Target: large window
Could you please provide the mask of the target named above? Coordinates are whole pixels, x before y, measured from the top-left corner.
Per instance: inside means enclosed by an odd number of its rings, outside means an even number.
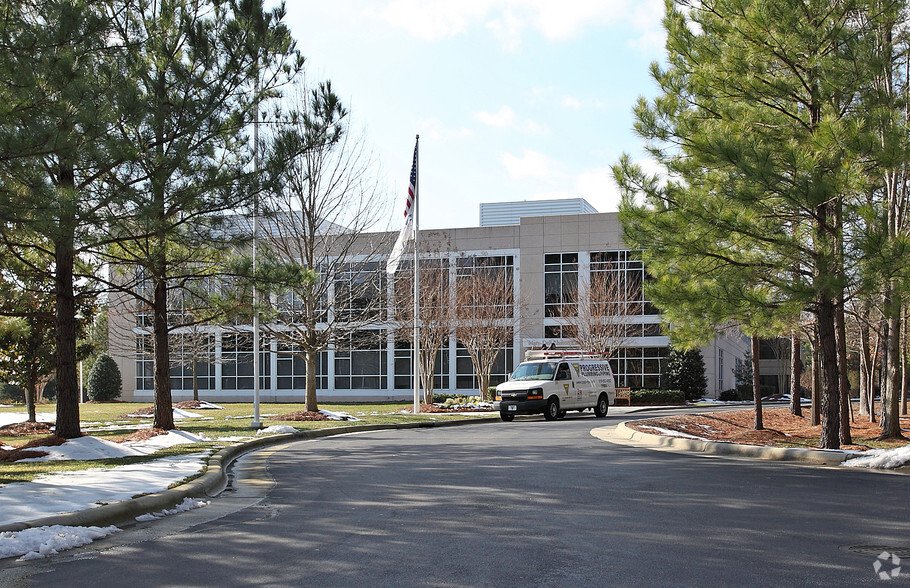
[[[471,358],[466,348],[459,342],[456,349],[456,389],[478,389],[479,383],[475,374]],[[500,350],[494,362],[490,378],[490,386],[495,386],[505,381],[514,369],[513,348],[511,344]]]
[[[222,390],[250,390],[254,389],[253,372],[253,338],[252,333],[244,332],[242,333],[225,333],[222,337],[222,350],[221,354],[222,366]]]
[[[334,307],[337,318],[344,321],[369,321],[380,320],[383,316],[384,306],[385,262],[364,262],[347,264],[338,270],[335,281]]]
[[[514,259],[510,254],[500,256],[478,256],[462,257],[457,260],[456,277],[456,292],[458,317],[466,319],[493,316],[504,318],[513,317],[514,294],[513,289]],[[486,312],[493,308],[493,313]],[[477,309],[487,309],[482,312]]]
[[[153,379],[153,345],[151,336],[146,334],[138,334],[136,338],[136,390],[154,390]]]
[[[344,336],[336,342],[335,361],[335,388],[339,390],[364,389],[385,389],[387,385],[387,353],[384,333],[380,331],[357,331]]]
[[[604,298],[603,304],[608,305],[616,304],[620,305],[619,312],[605,310],[603,314],[608,316],[627,315],[657,315],[659,311],[644,297],[643,284],[647,278],[643,264],[636,256],[634,252],[626,251],[610,251],[606,252],[592,252],[590,265],[591,277],[591,283],[607,290],[611,293]]]
[[[304,350],[295,344],[284,342],[277,342],[277,389],[282,390],[306,390],[306,363]],[[328,388],[328,352],[319,352],[317,356],[316,385],[318,390]]]
[[[615,358],[609,360],[614,373],[616,385],[620,387],[628,387],[636,389],[660,389],[662,368],[668,355],[668,348],[664,347],[621,348]]]
[[[413,350],[410,341],[396,341],[394,356],[394,389],[413,389]],[[443,346],[437,351],[434,369],[433,390],[444,390],[449,389],[450,381],[448,370],[449,350],[447,346]]]
[[[196,332],[171,335],[169,340],[171,359],[170,379],[172,389],[179,390],[193,390],[193,378],[195,373],[198,390],[215,390],[215,335],[208,333]]]
[[[575,316],[577,308],[578,280],[578,253],[560,253],[558,254],[546,254],[544,258],[544,285],[545,317]]]

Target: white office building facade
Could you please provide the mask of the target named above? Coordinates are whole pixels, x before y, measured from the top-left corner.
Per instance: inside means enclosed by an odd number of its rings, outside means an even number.
[[[629,325],[622,349],[611,359],[618,386],[653,389],[665,386],[663,373],[670,340],[662,332],[659,311],[641,297],[645,273],[638,253],[627,249],[621,238],[621,227],[615,212],[521,216],[515,224],[421,231],[421,266],[426,258],[449,272],[451,284],[475,265],[494,267],[513,276],[512,338],[500,353],[493,370],[491,385],[504,381],[528,350],[552,343],[571,345],[571,336],[564,316],[568,307],[578,304],[576,293],[596,272],[614,272],[615,278],[637,286],[630,289],[639,300],[629,300],[633,313],[624,319]],[[412,346],[391,328],[394,316],[392,282],[383,278],[384,310],[374,323],[348,335],[319,355],[317,379],[319,402],[406,400],[412,398]],[[233,325],[226,327],[209,326],[202,338],[211,351],[209,359],[197,364],[195,376],[200,398],[217,402],[250,401],[254,392],[252,327]],[[123,399],[143,402],[153,400],[151,339],[140,317],[123,309],[111,313],[111,352],[123,374]],[[294,348],[283,342],[264,336],[260,356],[260,399],[265,402],[299,402],[305,399],[306,364]],[[478,386],[470,356],[452,332],[438,354],[433,391],[452,394],[477,394]],[[749,348],[743,336],[721,336],[702,350],[705,361],[709,397],[734,386],[733,368]],[[193,374],[188,362],[175,362],[170,372],[173,400],[192,399]],[[190,335],[174,333],[172,354],[181,355]],[[389,251],[379,251],[360,260],[382,268]],[[199,346],[199,333],[193,333],[193,346]],[[371,240],[392,242],[392,238]]]

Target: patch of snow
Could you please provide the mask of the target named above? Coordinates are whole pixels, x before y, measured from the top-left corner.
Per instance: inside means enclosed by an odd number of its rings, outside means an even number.
[[[54,460],[91,460],[137,456],[145,455],[144,453],[128,446],[92,436],[84,436],[74,439],[70,439],[58,446],[49,446],[35,447],[33,450],[47,452],[47,456],[43,457],[23,459],[18,461],[23,462]]]
[[[294,433],[298,432],[296,428],[286,425],[274,425],[261,429],[257,430],[256,435],[274,434],[289,433]]]
[[[666,429],[663,428],[645,425],[639,425],[638,428],[644,429],[648,429],[656,431],[659,435],[678,437],[699,440],[707,441],[708,439],[692,435],[678,431]]]
[[[904,465],[910,462],[910,445],[893,449],[883,449],[871,450],[864,452],[858,457],[848,459],[841,463],[842,466],[851,467],[860,467],[880,469],[893,469]]]
[[[200,401],[200,405],[195,409],[200,410],[207,410],[212,409],[223,410],[224,407],[205,401]]]
[[[186,444],[211,441],[211,439],[201,434],[194,434],[189,432],[178,430],[171,430],[167,434],[155,436],[143,441],[127,441],[121,444],[130,447],[135,448],[143,454],[151,454],[163,448],[170,447],[182,444]]]
[[[197,418],[202,416],[202,415],[188,411],[183,410],[178,408],[173,408],[173,415],[175,419]],[[153,415],[149,415],[137,414],[132,414],[126,415],[131,418],[138,418],[149,419],[153,418]]]
[[[208,452],[198,452],[193,454],[166,457],[147,462],[113,467],[57,473],[38,476],[31,482],[0,485],[0,525],[93,508],[101,504],[127,500],[137,495],[166,490],[171,485],[199,472],[203,469]]]
[[[334,412],[326,410],[320,410],[319,412],[327,417],[332,420],[349,421],[359,421],[361,420],[345,412]]]
[[[120,531],[116,526],[103,527],[71,527],[55,525],[53,526],[32,528],[14,532],[6,532],[0,533],[0,558],[20,556],[19,561],[37,559],[57,554],[59,551],[78,547]]]
[[[25,413],[0,413],[0,426],[24,422],[28,421],[28,415],[26,411]],[[39,422],[54,422],[56,419],[56,413],[36,413],[36,420]]]
[[[226,436],[224,437],[218,437],[215,441],[222,442],[235,442],[240,441],[249,440],[253,438],[252,436]]]
[[[143,522],[155,520],[171,515],[180,513],[207,506],[210,501],[186,497],[183,502],[170,509],[166,509],[162,511],[153,513],[149,513],[135,517],[136,521]]]

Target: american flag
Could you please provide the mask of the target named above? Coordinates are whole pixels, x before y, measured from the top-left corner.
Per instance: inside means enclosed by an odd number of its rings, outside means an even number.
[[[408,194],[404,213],[405,217],[405,223],[401,230],[391,253],[387,261],[386,271],[390,275],[395,273],[407,242],[414,237],[415,228],[414,213],[414,205],[416,201],[417,193],[418,155],[419,138],[415,144],[414,155],[408,190]]]

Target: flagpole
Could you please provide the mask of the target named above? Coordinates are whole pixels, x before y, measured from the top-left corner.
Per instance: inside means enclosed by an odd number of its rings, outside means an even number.
[[[414,331],[413,335],[414,363],[413,371],[414,375],[414,383],[413,414],[420,413],[420,359],[419,354],[420,350],[419,337],[419,269],[418,256],[419,248],[418,244],[420,203],[419,196],[419,158],[418,154],[419,140],[419,135],[417,135],[415,145],[415,162],[416,170],[414,202],[414,290],[413,298],[414,302],[413,314],[414,318]]]

